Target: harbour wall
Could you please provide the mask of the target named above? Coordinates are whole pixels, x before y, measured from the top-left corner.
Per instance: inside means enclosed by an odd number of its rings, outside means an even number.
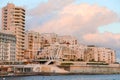
[[[76,65],[72,65],[68,68],[70,68],[69,71],[71,73],[75,73],[88,74],[120,74],[120,66],[115,66],[101,65],[88,65],[84,66]]]

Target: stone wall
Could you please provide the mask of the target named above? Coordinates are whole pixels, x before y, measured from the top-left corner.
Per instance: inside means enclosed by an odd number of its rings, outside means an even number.
[[[86,66],[88,65],[84,66],[76,65],[71,65],[70,68],[70,72],[73,73],[81,73],[85,74],[83,73],[88,74],[118,74],[119,73],[120,75],[120,67],[116,66],[118,67],[114,67],[103,65],[92,65]]]

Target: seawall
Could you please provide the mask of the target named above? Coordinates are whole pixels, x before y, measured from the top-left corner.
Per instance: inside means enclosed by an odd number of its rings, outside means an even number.
[[[93,65],[81,66],[77,65],[74,65],[70,66],[70,67],[69,71],[70,69],[70,73],[76,73],[89,74],[120,74],[120,67],[119,66],[115,66],[101,65]]]

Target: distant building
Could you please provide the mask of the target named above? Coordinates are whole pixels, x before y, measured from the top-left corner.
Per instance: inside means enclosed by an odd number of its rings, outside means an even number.
[[[53,44],[58,41],[58,37],[57,34],[53,33],[43,33],[42,32],[41,37],[43,40],[44,41],[49,44]],[[43,41],[43,43],[44,43],[44,42]]]
[[[71,36],[58,36],[54,34],[47,34],[42,35],[42,38],[41,38],[43,42],[41,43],[44,43],[44,41],[46,42],[44,45],[44,46],[40,52],[39,53],[37,57],[37,58],[42,59],[57,59],[67,61],[71,61],[69,60],[74,61],[84,61],[84,52],[86,48],[87,47],[83,45],[78,43],[77,39]],[[46,40],[48,41],[46,41],[44,40]],[[48,46],[45,46],[46,45]]]
[[[16,36],[16,52],[17,56],[16,57],[18,61],[22,61],[24,59],[23,55],[24,56],[23,52],[24,54],[24,47],[25,43],[24,45],[25,35],[25,9],[24,9],[20,7],[15,6],[14,4],[8,3],[7,6],[3,7],[2,10],[2,30],[5,30],[13,32]]]
[[[60,44],[63,44],[74,45],[78,44],[78,41],[75,37],[68,35],[64,36],[59,36],[58,39]]]
[[[41,41],[40,34],[38,32],[30,31],[26,31],[25,36],[25,50],[24,54],[26,55],[24,55],[26,59],[35,59],[37,54],[41,47]]]
[[[37,58],[41,59],[45,59],[54,60],[52,59],[56,60],[71,61],[84,61],[84,56],[85,46],[81,45],[69,45],[69,46],[66,44],[59,44],[57,41],[56,43],[49,45],[51,46],[44,47],[38,55]]]
[[[80,61],[84,61],[84,55],[86,54],[84,54],[87,47],[88,46],[86,46],[82,44],[77,44],[75,45],[69,45],[69,48],[74,51],[72,54],[75,53],[76,55],[76,60]]]
[[[12,62],[16,61],[16,39],[15,35],[14,35],[7,31],[0,31],[0,62],[4,61],[2,62],[6,61],[4,62],[10,62],[8,61]]]
[[[89,45],[85,52],[85,61],[90,62],[100,62],[113,63],[115,62],[115,51],[111,49],[102,47],[90,46]]]

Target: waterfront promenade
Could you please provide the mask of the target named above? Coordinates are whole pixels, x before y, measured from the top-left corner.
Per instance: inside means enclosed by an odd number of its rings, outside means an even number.
[[[108,64],[100,65],[93,65],[93,62],[92,65],[90,64],[79,62],[73,62],[73,64],[69,65],[64,63],[64,66],[63,64],[61,65],[62,64],[56,65],[52,64],[52,65],[35,64],[20,65],[3,65],[2,67],[4,66],[4,69],[1,69],[3,70],[5,69],[6,70],[7,69],[10,71],[2,71],[0,72],[0,76],[35,76],[40,75],[45,76],[60,75],[77,75],[75,74],[80,75],[84,74],[87,75],[95,75],[100,74],[98,75],[102,74],[106,75],[107,74],[120,74],[120,65],[118,64],[113,64],[109,65],[111,64],[107,65]]]

